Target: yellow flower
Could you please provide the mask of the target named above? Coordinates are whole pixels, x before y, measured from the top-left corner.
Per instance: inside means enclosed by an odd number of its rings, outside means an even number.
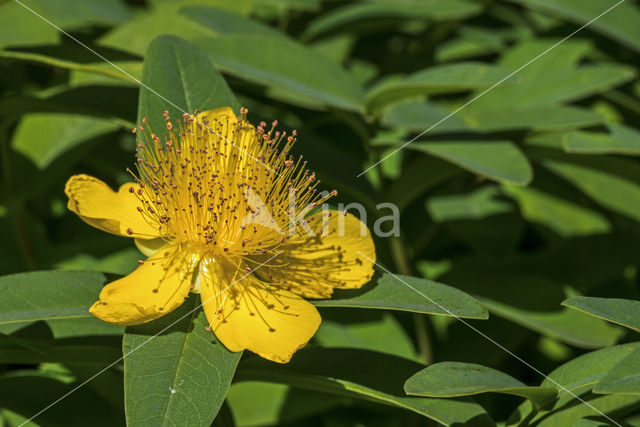
[[[97,302],[89,309],[94,316],[114,324],[133,325],[151,321],[179,307],[191,292],[200,292],[207,319],[217,338],[231,351],[250,350],[267,359],[284,363],[313,336],[321,320],[315,307],[302,298],[329,298],[334,288],[359,288],[369,281],[373,273],[374,245],[368,229],[355,216],[333,210],[308,212],[336,193],[321,193],[315,189],[319,182],[300,159],[294,159],[289,152],[295,140],[295,130],[291,136],[266,128],[264,122],[255,128],[246,121],[246,109],[239,120],[229,107],[193,115],[184,115],[180,128],[175,130],[166,112],[167,136],[162,140],[142,126],[135,130],[139,137],[136,182],[124,184],[116,193],[102,181],[86,175],[75,175],[68,180],[65,191],[69,199],[68,208],[89,224],[107,232],[135,239],[136,246],[148,257],[134,272],[104,287]]]

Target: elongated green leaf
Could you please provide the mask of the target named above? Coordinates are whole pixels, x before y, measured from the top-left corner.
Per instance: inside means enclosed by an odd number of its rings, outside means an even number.
[[[230,34],[216,39],[209,38],[197,41],[196,45],[209,54],[216,66],[243,79],[256,82],[277,89],[315,100],[327,105],[349,110],[363,111],[364,97],[363,91],[347,72],[331,61],[319,56],[299,43],[280,37],[271,37],[253,34]]]
[[[54,23],[58,26],[67,29],[73,29],[91,25],[113,26],[127,21],[131,16],[130,12],[121,0],[87,0],[80,2],[69,2],[65,0],[20,0],[23,4]],[[24,9],[24,13],[33,13],[25,9]]]
[[[613,422],[619,423],[621,417],[632,413],[640,407],[640,401],[637,396],[613,395],[611,396],[599,396],[587,400],[589,407],[584,403],[556,411],[541,418],[535,425],[542,427],[571,426],[575,423],[584,418],[589,416],[605,419],[608,426],[614,425]],[[609,418],[605,418],[600,414],[608,414]]]
[[[279,365],[254,357],[247,359],[240,364],[238,371],[238,380],[251,380],[277,382],[299,387],[354,397],[358,397],[411,410],[428,417],[448,426],[472,420],[478,426],[495,425],[489,417],[479,405],[467,400],[441,399],[418,397],[407,397],[403,392],[403,381],[424,366],[415,362],[389,355],[364,350],[308,348],[298,352],[289,364]],[[314,381],[309,381],[310,376]]]
[[[204,330],[208,323],[203,311],[199,307],[200,297],[193,295],[179,309],[155,321],[145,324],[127,328],[123,341],[123,353],[125,357],[125,387],[127,424],[131,426],[185,425],[204,426],[210,425],[221,406],[242,353],[232,353],[219,343],[213,334]]]
[[[409,97],[431,94],[456,92],[491,86],[505,77],[507,73],[499,68],[480,63],[467,62],[437,66],[406,76],[386,80],[374,86],[367,94],[367,108],[375,113],[390,103]]]
[[[115,131],[119,126],[111,121],[92,117],[67,114],[34,114],[25,116],[21,121],[14,135],[12,143],[13,148],[23,154],[35,163],[39,168],[44,169],[60,155],[74,147],[95,137]]]
[[[425,0],[420,2],[404,1],[380,1],[361,4],[348,5],[324,15],[312,22],[306,30],[305,37],[310,38],[348,26],[356,25],[363,21],[383,18],[410,19],[428,19],[441,20],[463,18],[476,13],[480,10],[480,6],[468,0],[449,0],[443,3],[436,0]]]
[[[522,129],[528,129],[540,131],[553,131],[591,126],[603,123],[605,118],[596,112],[582,108],[575,107],[551,105],[547,106],[535,106],[519,109],[505,108],[504,105],[493,108],[482,108],[471,104],[463,117],[469,128],[482,132],[493,132]]]
[[[640,174],[637,173],[637,163],[622,159],[601,157],[594,159],[585,159],[578,162],[551,159],[543,161],[544,166],[573,184],[601,205],[636,220],[640,222]]]
[[[485,186],[467,195],[454,195],[438,196],[429,198],[426,203],[427,209],[434,221],[439,222],[443,222],[459,220],[480,219],[513,211],[513,205],[507,201],[499,199],[500,194],[496,186]]]
[[[486,319],[487,315],[486,310],[472,297],[459,290],[446,285],[425,279],[400,275],[383,274],[377,281],[355,291],[337,291],[332,299],[312,301],[318,307],[354,307],[378,309],[388,309],[467,318]]]
[[[605,217],[596,211],[555,196],[532,187],[505,186],[501,190],[506,194],[514,199],[519,205],[523,217],[529,221],[543,225],[551,229],[560,235],[568,237],[593,234],[606,233],[611,229],[611,225]]]
[[[324,319],[314,337],[315,341],[324,347],[339,347],[365,349],[394,355],[417,361],[417,354],[412,341],[399,321],[389,313],[383,312],[382,316],[362,321],[357,321],[347,324]]]
[[[606,320],[629,328],[634,330],[640,333],[640,301],[612,298],[603,298],[580,296],[567,299],[561,304],[563,305]]]
[[[340,405],[346,398],[336,395],[291,387],[282,384],[250,381],[232,383],[227,396],[227,401],[233,414],[236,425],[241,426],[256,426],[277,425],[322,413]]]
[[[143,83],[148,87],[141,87],[138,115],[138,123],[145,117],[149,118],[150,127],[160,136],[165,132],[162,114],[166,109],[173,119],[180,119],[185,112],[192,114],[197,108],[201,111],[229,105],[237,113],[239,109],[237,101],[223,78],[210,61],[208,57],[188,42],[173,36],[160,36],[152,42],[147,53],[143,69]]]
[[[543,381],[541,386],[555,388],[558,392],[558,399],[553,407],[547,411],[541,412],[529,421],[532,425],[538,425],[537,421],[544,419],[549,420],[552,415],[564,413],[569,418],[573,412],[566,413],[562,410],[573,411],[578,410],[582,415],[597,415],[587,405],[570,405],[577,397],[590,396],[586,394],[593,389],[601,379],[605,377],[613,367],[640,347],[640,343],[633,343],[610,347],[582,355],[566,363],[552,371]],[[529,415],[532,405],[528,402],[519,406],[509,419],[508,425],[516,424]],[[548,421],[547,426],[568,424],[554,424]],[[588,400],[590,404],[594,402],[593,398]],[[625,403],[629,403],[631,399],[626,399]],[[611,398],[602,402],[610,402]],[[613,399],[614,403],[618,400]]]
[[[89,318],[93,317],[87,310],[95,301],[106,280],[104,274],[92,272],[44,271],[40,272],[22,273],[0,277],[0,325],[55,319]]]
[[[591,21],[599,16],[598,19],[590,23],[589,28],[622,43],[636,51],[640,51],[640,29],[637,24],[640,19],[640,11],[636,5],[628,2],[614,3],[604,3],[598,0],[516,0],[524,5],[533,9],[549,13],[555,16],[559,16],[581,25]],[[603,13],[613,6],[616,6],[601,17]]]
[[[640,132],[633,128],[618,124],[612,124],[609,126],[610,134],[591,132],[575,131],[568,134],[563,142],[563,147],[566,152],[584,154],[603,154],[608,153],[615,154],[640,155]]]
[[[8,47],[31,46],[56,43],[60,36],[59,32],[53,27],[15,1],[0,4],[0,47]]]
[[[519,45],[505,53],[498,64],[508,71],[519,69],[516,81],[491,90],[474,102],[473,109],[481,109],[509,105],[515,110],[537,106],[548,105],[577,100],[608,89],[632,79],[635,74],[633,69],[625,66],[605,64],[578,66],[578,61],[587,51],[589,46],[585,42],[570,40],[551,48],[557,42],[550,40],[533,40]],[[533,62],[529,63],[532,58],[538,58]],[[520,67],[528,63],[524,69]]]
[[[526,185],[533,178],[533,171],[526,157],[515,144],[508,141],[449,141],[445,142],[437,142],[415,143],[411,144],[407,147],[424,152],[448,161],[476,174],[501,182],[519,185]]]
[[[489,392],[493,392],[516,395],[530,400],[537,409],[548,407],[554,403],[557,393],[554,388],[546,387],[530,387],[507,374],[488,367],[476,364],[456,362],[443,362],[431,365],[409,378],[405,384],[405,391],[410,395],[433,397],[451,397],[471,395]]]
[[[624,333],[619,329],[611,326],[605,322],[571,310],[566,310],[551,312],[538,312],[521,309],[485,299],[481,299],[482,303],[488,308],[490,312],[545,335],[579,347],[588,348],[597,348],[615,344]]]
[[[593,389],[594,393],[607,394],[640,394],[640,348],[636,350],[620,361],[601,379]]]
[[[528,129],[540,131],[570,130],[604,123],[604,116],[590,110],[574,107],[553,105],[544,107],[536,106],[520,109],[503,107],[477,108],[473,104],[451,115],[457,109],[429,102],[417,101],[409,101],[395,104],[387,109],[382,116],[383,123],[387,125],[400,128],[408,131],[421,132],[431,128],[426,135],[437,134],[448,132],[456,133],[461,132],[496,132],[513,130]]]

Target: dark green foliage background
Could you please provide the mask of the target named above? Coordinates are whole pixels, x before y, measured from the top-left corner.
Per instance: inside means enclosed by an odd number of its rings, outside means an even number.
[[[350,2],[311,0],[5,0],[0,2],[0,137],[2,161],[0,196],[0,427],[19,426],[65,394],[81,387],[27,424],[40,426],[129,425],[309,426],[502,425],[571,426],[640,425],[639,273],[640,235],[640,5],[634,0],[383,0]],[[311,343],[283,367],[246,353],[231,354],[203,329],[207,323],[195,297],[165,319],[125,330],[93,319],[86,310],[105,283],[133,270],[142,256],[129,241],[92,229],[65,208],[64,182],[73,173],[88,173],[116,186],[130,179],[135,140],[130,130],[144,115],[159,122],[165,108],[174,115],[225,105],[248,107],[251,122],[279,120],[281,129],[298,129],[297,153],[303,154],[328,189],[338,189],[337,203],[364,205],[369,226],[391,212],[380,203],[394,203],[400,210],[400,236],[376,237],[380,274],[361,291],[340,293],[336,299],[315,302],[325,320]],[[75,41],[41,19],[37,13],[68,33]],[[602,16],[568,39],[562,40],[604,12]],[[415,138],[410,145],[389,157],[397,148]]]

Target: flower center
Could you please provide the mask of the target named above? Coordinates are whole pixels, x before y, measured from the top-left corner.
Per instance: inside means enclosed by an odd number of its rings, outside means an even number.
[[[176,129],[165,111],[167,132],[163,141],[151,131],[145,118],[142,126],[134,130],[138,135],[137,157],[138,181],[140,188],[136,193],[142,205],[138,210],[150,224],[157,226],[163,240],[188,243],[198,252],[229,257],[256,254],[277,253],[276,248],[290,238],[301,233],[306,223],[305,217],[311,209],[327,200],[334,192],[324,194],[315,190],[319,182],[307,168],[301,156],[296,159],[289,153],[295,141],[296,130],[290,136],[275,130],[277,122],[266,132],[264,121],[256,128],[246,121],[246,109],[242,109],[242,117],[237,120],[229,108],[190,116],[185,114]]]

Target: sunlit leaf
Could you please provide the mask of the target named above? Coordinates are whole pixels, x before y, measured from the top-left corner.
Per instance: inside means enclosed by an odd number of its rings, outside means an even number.
[[[353,307],[377,309],[386,309],[460,317],[482,319],[487,318],[486,310],[472,297],[459,290],[446,285],[425,279],[400,275],[383,274],[377,281],[355,291],[337,291],[331,299],[312,301],[318,307]]]
[[[566,306],[603,319],[629,328],[634,330],[640,333],[640,301],[615,298],[603,298],[582,296],[578,296],[563,301],[562,305]]]
[[[127,328],[123,341],[123,353],[125,357],[125,387],[127,424],[132,426],[149,425],[210,425],[221,406],[242,353],[232,353],[217,341],[213,333],[205,330],[208,325],[204,312],[199,308],[200,300],[199,296],[193,296],[172,313],[152,322]]]

